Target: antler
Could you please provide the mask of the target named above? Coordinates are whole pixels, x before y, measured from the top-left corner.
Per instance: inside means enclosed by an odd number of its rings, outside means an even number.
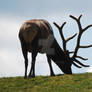
[[[88,60],[88,59],[77,55],[79,49],[82,48],[87,48],[92,47],[92,45],[85,46],[81,46],[80,43],[81,38],[83,33],[89,28],[92,27],[92,24],[87,26],[88,27],[82,28],[81,22],[80,24],[80,20],[82,16],[81,14],[78,18],[77,18],[71,15],[69,16],[76,21],[78,25],[79,31],[78,38],[77,39],[77,43],[74,51],[70,52],[66,49],[66,43],[70,40],[74,38],[77,34],[77,33],[70,37],[66,39],[64,37],[63,32],[63,28],[66,23],[65,21],[60,27],[57,23],[54,22],[54,24],[58,29],[60,33],[63,43],[63,49],[65,53],[71,60],[72,61],[76,61],[72,63],[77,67],[80,68],[82,68],[76,64],[77,63],[81,65],[81,66],[88,67],[89,67],[89,65],[85,65],[75,58],[78,58],[84,60]],[[73,53],[73,56],[71,57],[68,55],[70,54]],[[75,63],[75,62],[76,62],[76,63]]]
[[[70,54],[68,53],[72,53],[74,52],[69,52],[66,48],[66,43],[70,40],[74,38],[77,34],[77,33],[70,37],[66,39],[65,38],[63,34],[63,28],[66,23],[65,21],[60,27],[56,22],[52,23],[57,27],[60,33],[63,43],[63,49],[65,53]]]
[[[92,45],[85,46],[81,46],[80,44],[80,40],[82,36],[82,35],[88,28],[92,27],[92,25],[88,25],[87,27],[83,28],[82,27],[81,23],[80,22],[80,18],[83,16],[81,15],[77,18],[71,15],[69,16],[76,21],[78,25],[79,30],[78,39],[77,37],[77,42],[74,53],[72,57],[73,61],[74,61],[81,65],[85,67],[90,67],[87,65],[85,65],[81,63],[81,62],[76,59],[77,58],[84,60],[89,60],[86,58],[84,58],[80,56],[77,56],[78,50],[81,48],[87,48],[92,47]]]

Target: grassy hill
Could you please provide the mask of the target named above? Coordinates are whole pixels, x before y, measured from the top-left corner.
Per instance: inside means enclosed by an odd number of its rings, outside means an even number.
[[[53,77],[47,76],[46,77],[38,76],[36,78],[28,79],[24,79],[23,77],[5,78],[0,78],[0,92],[92,92],[92,74],[90,73],[84,73],[86,74],[81,74],[65,75],[61,75]]]

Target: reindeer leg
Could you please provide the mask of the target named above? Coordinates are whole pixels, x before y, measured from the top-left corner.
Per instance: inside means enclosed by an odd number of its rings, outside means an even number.
[[[37,54],[37,52],[35,50],[32,54],[32,58],[31,69],[29,75],[29,77],[35,77],[35,62]]]
[[[47,59],[50,69],[50,74],[51,76],[55,76],[55,75],[52,68],[51,61],[50,57],[47,55]]]
[[[22,52],[25,60],[24,64],[25,62],[25,74],[24,78],[27,78],[27,73],[28,61],[27,55],[27,51],[23,46],[22,48]]]

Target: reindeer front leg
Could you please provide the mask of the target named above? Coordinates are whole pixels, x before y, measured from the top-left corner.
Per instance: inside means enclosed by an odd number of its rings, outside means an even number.
[[[51,76],[55,76],[55,75],[52,68],[51,61],[50,57],[47,55],[47,59],[50,69],[50,74]]]

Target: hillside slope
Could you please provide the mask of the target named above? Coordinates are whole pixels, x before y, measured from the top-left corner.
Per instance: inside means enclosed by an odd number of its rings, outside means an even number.
[[[92,92],[92,74],[90,73],[84,73],[86,74],[81,74],[65,75],[61,75],[53,77],[47,76],[46,77],[38,76],[35,78],[29,79],[25,79],[22,77],[6,78],[0,78],[0,92]]]

